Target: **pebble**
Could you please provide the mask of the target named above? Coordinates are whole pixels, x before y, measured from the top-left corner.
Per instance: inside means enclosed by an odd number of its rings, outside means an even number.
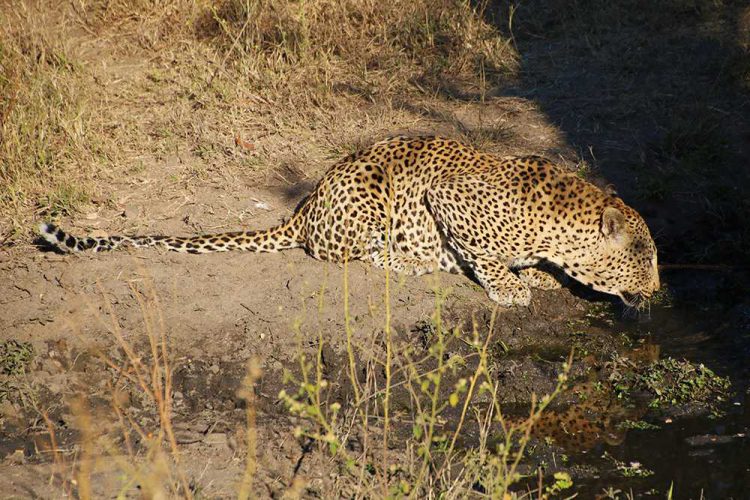
[[[206,435],[203,441],[207,444],[212,445],[220,446],[221,445],[228,445],[228,438],[226,433],[211,433]]]
[[[16,449],[12,454],[8,454],[3,461],[10,464],[19,465],[25,464],[26,460],[23,449]]]
[[[124,209],[122,213],[122,217],[129,219],[133,219],[137,218],[139,214],[139,210],[137,206],[135,205],[127,205]]]

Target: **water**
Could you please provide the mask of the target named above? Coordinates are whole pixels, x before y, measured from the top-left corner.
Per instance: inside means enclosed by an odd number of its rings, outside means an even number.
[[[694,415],[689,409],[683,415],[651,411],[643,418],[661,427],[655,430],[630,430],[619,445],[604,444],[572,458],[571,463],[594,466],[600,471],[591,477],[577,482],[575,488],[579,493],[579,498],[591,498],[609,488],[621,490],[620,498],[631,491],[636,498],[664,498],[672,483],[675,499],[750,499],[750,302],[740,293],[727,287],[728,280],[720,276],[703,276],[684,273],[667,274],[674,297],[671,303],[652,306],[650,322],[616,322],[613,331],[627,331],[632,338],[643,339],[660,346],[661,355],[704,364],[719,375],[729,377],[732,383],[732,398],[718,407],[725,413],[718,417],[707,414]],[[615,460],[647,470],[654,471],[649,477],[627,477],[613,465]],[[610,458],[602,458],[606,453]]]

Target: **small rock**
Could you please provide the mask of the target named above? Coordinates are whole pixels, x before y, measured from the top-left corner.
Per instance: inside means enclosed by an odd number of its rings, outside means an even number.
[[[210,371],[214,374],[218,374],[220,370],[219,366],[216,364],[214,364],[210,366]]]
[[[19,465],[23,465],[26,461],[23,449],[16,449],[12,454],[8,454],[5,458],[5,462],[10,464]]]
[[[50,358],[42,360],[42,370],[52,375],[53,375],[63,372],[63,366],[61,362],[56,359]]]
[[[124,209],[122,213],[123,218],[132,219],[138,218],[137,217],[139,213],[138,210],[138,207],[134,205],[127,205]]]
[[[207,444],[217,446],[228,445],[228,438],[226,433],[210,433],[205,436],[203,441]]]

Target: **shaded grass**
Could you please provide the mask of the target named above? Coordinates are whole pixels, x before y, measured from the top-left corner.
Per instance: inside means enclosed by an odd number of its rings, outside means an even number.
[[[648,394],[650,407],[662,407],[689,403],[694,404],[702,404],[716,413],[729,394],[731,384],[728,378],[719,376],[702,364],[696,365],[688,361],[669,358],[662,359],[642,367],[636,367],[629,361],[622,358],[616,358],[610,364],[612,371],[610,382],[618,397],[627,399],[634,393],[640,392]]]
[[[668,251],[687,260],[746,265],[750,242],[750,227],[746,222],[750,214],[750,207],[743,187],[750,184],[750,178],[734,146],[739,133],[720,112],[700,106],[682,106],[674,110],[671,122],[658,140],[646,146],[642,155],[642,162],[634,166],[636,193],[642,201],[669,204],[681,201],[695,213],[688,219],[678,218],[675,227],[683,233]]]

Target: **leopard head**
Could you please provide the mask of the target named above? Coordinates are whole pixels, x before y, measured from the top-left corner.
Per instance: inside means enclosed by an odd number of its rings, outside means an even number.
[[[583,257],[573,269],[573,277],[599,291],[619,296],[627,306],[637,307],[646,302],[660,286],[657,262],[657,249],[645,222],[637,212],[616,198],[617,203],[605,205],[598,215],[596,236],[585,250]]]

